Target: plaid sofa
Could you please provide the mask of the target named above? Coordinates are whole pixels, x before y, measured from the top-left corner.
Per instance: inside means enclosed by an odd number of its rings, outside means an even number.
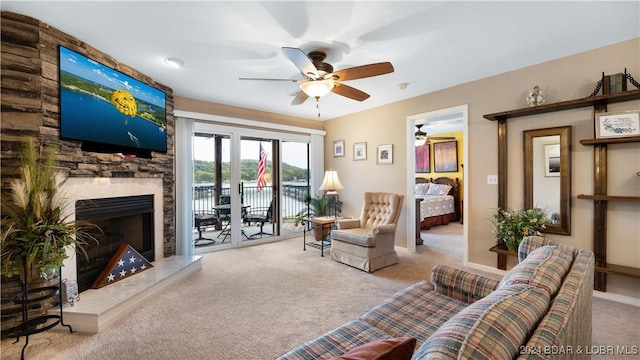
[[[499,281],[495,279],[443,265],[434,266],[431,273],[431,281],[421,281],[395,294],[357,319],[347,323],[282,355],[277,359],[324,359],[339,356],[354,348],[375,340],[408,336],[415,337],[417,341],[413,359],[563,359],[587,358],[586,349],[591,346],[591,313],[594,257],[593,252],[560,245],[540,237],[533,236],[524,239],[519,248],[519,263]]]

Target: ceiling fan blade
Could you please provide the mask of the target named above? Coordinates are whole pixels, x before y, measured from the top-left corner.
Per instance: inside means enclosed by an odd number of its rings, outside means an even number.
[[[353,67],[333,72],[330,76],[338,78],[333,80],[343,81],[352,80],[369,77],[381,75],[394,72],[394,68],[390,62],[380,62],[382,63],[377,63]]]
[[[290,82],[294,82],[298,83],[306,81],[306,80],[291,79],[287,79],[267,78],[252,78],[240,77],[239,80],[253,80],[272,81]]]
[[[283,54],[300,70],[303,75],[310,78],[315,79],[319,78],[319,73],[312,61],[308,57],[301,49],[288,47],[282,47]]]
[[[347,85],[336,82],[335,81],[335,85],[331,91],[339,95],[355,100],[359,101],[363,101],[370,97],[370,95],[357,89]]]
[[[298,91],[291,103],[291,105],[299,105],[305,102],[309,97],[304,91]]]

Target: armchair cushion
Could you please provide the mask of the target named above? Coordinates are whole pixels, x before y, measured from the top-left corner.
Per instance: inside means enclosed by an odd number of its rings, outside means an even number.
[[[353,228],[340,231],[339,236],[339,241],[341,241],[365,247],[375,247],[375,237],[369,229],[363,228]],[[333,233],[333,238],[335,239],[336,230]]]

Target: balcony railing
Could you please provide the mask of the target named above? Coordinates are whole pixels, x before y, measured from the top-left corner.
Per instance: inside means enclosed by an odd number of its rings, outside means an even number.
[[[195,184],[193,187],[193,209],[194,213],[209,213],[213,211],[213,207],[217,204],[229,202],[223,198],[229,198],[230,194],[230,187],[223,187],[220,195],[216,197],[214,184]],[[280,206],[282,219],[292,219],[306,207],[304,200],[308,193],[308,185],[298,185],[286,184],[281,187],[283,192]],[[264,209],[268,208],[273,197],[272,189],[270,186],[264,187],[259,193],[257,186],[242,186],[241,191],[242,203],[250,206],[249,211],[252,209]]]

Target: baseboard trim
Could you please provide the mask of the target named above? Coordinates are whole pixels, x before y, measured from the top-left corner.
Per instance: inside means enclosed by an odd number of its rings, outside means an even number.
[[[640,299],[628,296],[608,292],[604,292],[593,290],[593,296],[599,298],[616,302],[634,306],[640,307]]]
[[[489,266],[481,264],[469,262],[467,262],[464,266],[481,271],[499,275],[504,276],[507,272],[507,270],[501,270],[494,267]]]

